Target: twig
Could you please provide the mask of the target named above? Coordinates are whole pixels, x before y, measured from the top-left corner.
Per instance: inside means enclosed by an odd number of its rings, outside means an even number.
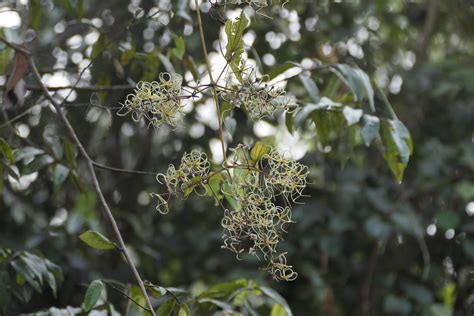
[[[101,86],[75,86],[77,87],[71,86],[49,86],[46,88],[50,91],[55,91],[60,90],[71,89],[79,91],[92,92],[101,92],[114,91],[131,90],[136,87],[126,84],[123,85]],[[26,90],[37,91],[42,91],[42,87],[39,85],[26,84]],[[7,87],[3,84],[0,88],[3,90]]]
[[[209,75],[210,81],[211,86],[217,113],[219,126],[219,132],[220,140],[223,154],[224,164],[227,160],[226,157],[226,153],[224,137],[223,126],[220,107],[219,102],[218,95],[216,87],[216,83],[213,78],[211,70],[211,67],[208,55],[204,33],[202,20],[199,5],[199,1],[195,0],[196,12],[197,14],[199,31],[201,43],[203,53]]]
[[[100,169],[112,171],[117,172],[127,173],[131,174],[146,175],[151,175],[156,176],[156,173],[152,172],[136,170],[126,169],[119,168],[107,166],[99,163],[95,161],[92,161],[92,164],[96,167]]]
[[[418,47],[417,52],[418,57],[417,64],[421,65],[424,61],[427,55],[427,48],[430,39],[433,33],[436,21],[438,14],[439,0],[431,0],[429,4],[427,16],[421,36]]]
[[[148,312],[150,312],[150,309],[142,305],[134,299],[117,287],[113,285],[114,284],[108,282],[104,280],[100,280],[104,283],[120,293],[138,306],[144,310]]]
[[[150,310],[148,311],[154,316],[156,316],[153,306],[147,293],[140,275],[137,270],[127,249],[115,219],[101,189],[94,167],[94,163],[80,141],[74,129],[62,110],[60,105],[50,94],[46,86],[42,83],[40,74],[32,57],[28,56],[29,62],[34,75],[38,81],[42,89],[44,95],[52,104],[55,108],[61,120],[64,124],[74,142],[77,146],[81,154],[86,161],[92,180],[94,188],[107,217],[111,224],[114,232],[128,264],[138,284]]]
[[[19,45],[8,42],[7,40],[2,37],[0,37],[0,41],[17,51],[19,51],[27,56],[29,56],[31,54],[29,50]]]
[[[28,109],[12,118],[8,120],[2,124],[0,125],[0,129],[6,126],[10,125],[17,120],[30,113],[35,108],[33,107],[32,107]]]
[[[361,311],[363,316],[370,316],[371,304],[370,295],[372,284],[372,282],[376,267],[379,255],[385,244],[386,240],[384,238],[382,241],[378,241],[375,245],[370,258],[367,276],[362,291],[362,296]]]

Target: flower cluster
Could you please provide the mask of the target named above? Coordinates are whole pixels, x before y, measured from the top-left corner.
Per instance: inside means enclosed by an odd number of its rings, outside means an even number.
[[[238,90],[232,93],[230,100],[234,105],[244,109],[248,114],[252,120],[257,120],[271,116],[280,110],[290,110],[296,103],[294,97],[286,95],[286,92],[282,89],[266,84],[255,84],[251,83],[243,86]]]
[[[290,206],[280,206],[275,204],[276,196],[290,197],[293,202],[301,195],[306,183],[308,172],[307,167],[291,159],[287,159],[277,151],[273,150],[268,154],[264,154],[258,164],[252,164],[251,156],[247,154],[244,147],[238,147],[238,159],[234,160],[234,164],[243,168],[233,170],[233,183],[231,192],[223,192],[236,200],[238,208],[231,210],[226,209],[221,224],[225,230],[223,236],[224,242],[223,247],[232,251],[239,257],[246,249],[249,254],[256,256],[262,255],[264,260],[268,262],[267,269],[276,279],[290,281],[297,277],[297,273],[286,262],[285,253],[278,253],[276,248],[285,230],[286,226],[292,222],[292,212]]]
[[[158,127],[163,124],[167,124],[173,127],[177,126],[183,112],[183,107],[180,96],[181,92],[182,76],[178,74],[161,73],[158,81],[148,82],[140,81],[132,94],[129,94],[117,114],[123,116],[132,113],[132,117],[134,121],[139,121],[144,118],[151,125]]]
[[[301,196],[303,191],[307,184],[306,178],[309,173],[308,167],[292,159],[288,159],[282,154],[276,150],[273,150],[269,153],[264,155],[262,161],[262,167],[266,174],[265,180],[272,190],[275,195],[283,195],[287,200],[290,199],[294,202]]]
[[[182,158],[179,168],[177,170],[174,165],[170,164],[165,174],[159,173],[156,178],[159,183],[165,184],[168,190],[167,196],[174,195],[181,193],[185,193],[189,190],[193,191],[194,187],[201,182],[203,178],[207,176],[211,167],[206,154],[196,150],[194,150],[189,153],[185,153]],[[169,211],[168,204],[168,200],[163,197],[167,195],[162,195],[154,193],[150,194],[158,199],[158,203],[156,210],[165,215]]]
[[[270,1],[272,0],[227,0],[223,2],[230,4],[234,4],[238,5],[245,4],[249,5],[254,6],[257,8],[263,8],[268,6]]]
[[[157,210],[165,215],[168,211],[168,197],[182,193],[185,198],[199,186],[206,188],[208,194],[214,197],[224,209],[224,213],[221,224],[224,229],[223,238],[223,247],[235,253],[238,259],[245,252],[267,262],[265,269],[277,279],[289,281],[294,280],[297,276],[291,265],[287,264],[285,253],[278,252],[277,246],[282,239],[287,227],[292,221],[292,211],[289,202],[294,202],[301,196],[307,182],[308,168],[268,146],[259,142],[251,149],[245,145],[240,145],[230,151],[234,153],[221,169],[210,172],[210,164],[205,153],[194,150],[190,153],[184,153],[178,169],[173,165],[169,166],[166,173],[157,175],[158,182],[166,185],[168,193],[160,195],[152,193],[158,200]],[[285,206],[277,205],[278,197],[283,197]],[[224,198],[231,207],[227,208],[223,203]]]

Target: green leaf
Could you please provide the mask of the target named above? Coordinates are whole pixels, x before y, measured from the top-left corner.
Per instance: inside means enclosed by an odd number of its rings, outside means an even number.
[[[379,135],[380,125],[380,120],[378,117],[369,115],[364,115],[362,120],[361,137],[363,141],[366,146],[370,146],[370,145],[375,138]]]
[[[4,156],[10,164],[14,163],[15,161],[13,152],[11,148],[7,142],[2,138],[0,138],[0,151]]]
[[[434,298],[432,293],[430,289],[421,285],[416,284],[414,283],[408,282],[402,284],[402,287],[404,291],[407,295],[408,296],[414,299],[423,305],[426,305],[432,302]]]
[[[74,146],[68,139],[64,139],[64,143],[63,143],[65,155],[69,166],[71,169],[75,169],[77,168],[76,157],[76,151]]]
[[[451,211],[440,211],[436,213],[437,226],[438,226],[442,229],[446,230],[452,228],[457,229],[461,221],[461,217],[458,213]]]
[[[193,192],[197,185],[201,184],[202,178],[198,176],[196,177],[194,177],[187,182],[183,184],[183,192],[184,198],[186,198]]]
[[[11,280],[9,274],[5,271],[0,271],[0,311],[4,311],[9,304],[11,299]]]
[[[382,123],[382,137],[384,145],[384,157],[396,178],[400,183],[403,179],[403,172],[408,163],[413,147],[411,138],[408,131],[401,121],[395,120],[384,120]]]
[[[38,280],[36,280],[34,273],[30,270],[24,262],[19,260],[14,260],[16,261],[11,262],[11,265],[14,269],[20,276],[24,278],[33,289],[40,293],[42,292],[41,287],[41,286]]]
[[[331,100],[323,97],[318,105],[315,106],[315,110],[310,114],[315,124],[319,139],[322,145],[326,145],[329,144],[331,138],[337,137],[342,133],[342,128],[346,125],[346,121],[343,114],[340,110],[340,103],[335,103]]]
[[[21,160],[29,160],[36,156],[44,153],[44,150],[37,148],[28,146],[20,148],[14,151],[14,157],[16,162],[20,161]]]
[[[161,62],[163,65],[166,71],[171,74],[176,72],[172,63],[168,57],[160,53],[158,53],[158,57]]]
[[[229,63],[232,70],[234,74],[240,83],[243,84],[242,69],[243,64],[242,57],[243,52],[244,54],[243,35],[244,31],[249,23],[248,19],[245,15],[242,9],[240,16],[234,21],[228,20],[225,25],[225,30],[227,37],[226,53],[225,58]]]
[[[270,316],[286,316],[286,313],[284,307],[280,304],[276,304],[274,305],[273,305]]]
[[[223,177],[220,173],[215,175],[208,179],[207,183],[204,185],[206,189],[207,195],[214,198],[216,207],[220,203],[218,202],[224,198],[224,197],[221,191],[221,186],[223,181]]]
[[[159,316],[170,316],[173,311],[175,307],[176,303],[177,302],[173,299],[171,299],[161,304],[156,311],[156,315]]]
[[[82,193],[87,193],[88,191],[86,186],[81,179],[78,174],[76,170],[70,170],[69,176],[73,183],[76,188]]]
[[[373,113],[374,111],[375,113],[374,95],[374,91],[369,77],[365,72],[358,68],[355,68],[355,71],[358,75],[360,80],[361,80],[365,90],[367,98],[369,102],[369,105]]]
[[[268,78],[269,81],[282,74],[289,69],[297,67],[295,64],[287,62],[273,69],[267,74]]]
[[[303,75],[299,75],[299,78],[303,84],[304,87],[308,93],[312,102],[317,103],[319,102],[319,89],[314,81],[308,76]]]
[[[424,309],[423,316],[452,316],[453,314],[453,309],[448,306],[442,304],[436,303],[437,304],[432,304],[428,306]]]
[[[92,60],[96,59],[99,55],[103,53],[103,52],[107,46],[107,40],[105,35],[103,34],[101,34],[96,42],[92,47],[90,58]]]
[[[128,65],[134,59],[136,55],[136,51],[134,47],[131,48],[126,50],[125,50],[120,57],[120,64],[124,66]]]
[[[115,247],[114,243],[112,242],[107,238],[98,232],[89,230],[80,235],[80,239],[89,246],[96,249],[103,250],[107,250],[114,249]]]
[[[102,281],[100,280],[93,280],[95,281],[91,282],[87,289],[84,299],[83,303],[83,307],[86,312],[89,312],[95,305],[98,301],[101,295],[104,285]]]
[[[183,38],[174,34],[173,35],[175,46],[176,47],[172,49],[173,54],[180,60],[182,60],[183,57],[185,52],[185,43]]]
[[[365,94],[367,98],[372,111],[375,112],[374,99],[374,92],[370,80],[368,76],[365,72],[358,68],[352,67],[346,64],[338,64],[334,66],[334,67],[338,76],[351,90],[354,96],[355,101],[361,102]]]
[[[285,114],[285,124],[290,134],[293,134],[294,130],[294,117],[292,113],[288,111]]]
[[[23,170],[22,169],[22,174],[26,174],[25,175],[33,173],[40,170],[53,162],[54,162],[54,158],[46,154],[44,154],[34,159],[31,163],[27,164]]]
[[[405,315],[410,313],[412,309],[412,305],[411,305],[410,301],[404,298],[390,294],[385,298],[383,307],[385,311],[389,313],[393,313]]]
[[[354,125],[355,124],[359,122],[363,115],[363,111],[360,109],[355,109],[351,107],[347,106],[345,106],[342,112],[346,121],[348,126]]]
[[[28,4],[29,8],[30,26],[34,29],[39,29],[43,22],[43,14],[44,16],[43,8],[47,8],[46,7],[45,5],[44,7],[41,1],[30,1],[32,2]]]
[[[167,291],[166,288],[159,286],[155,285],[148,281],[146,281],[145,280],[144,285],[148,291],[150,291],[155,298],[159,298],[165,295],[166,295]]]
[[[235,281],[217,284],[213,286],[206,291],[199,295],[199,298],[224,298],[228,296],[234,292],[235,291],[244,287],[248,285],[248,281],[244,279],[240,279]]]
[[[83,16],[84,15],[83,0],[77,0],[77,15],[80,20]]]
[[[210,303],[215,305],[222,309],[225,313],[233,313],[234,311],[233,307],[229,304],[215,299],[209,298],[203,298],[198,300],[198,303]]]
[[[254,161],[259,161],[263,156],[269,152],[271,148],[267,145],[261,142],[257,142],[253,147],[251,150],[250,154],[250,158]]]
[[[191,315],[189,307],[185,304],[183,304],[180,308],[178,314],[178,316],[189,316]]]
[[[5,169],[10,176],[16,180],[19,181],[20,177],[19,174],[4,161],[2,160],[0,160],[0,167],[1,165],[2,169]],[[1,172],[0,175],[2,174]]]
[[[59,186],[60,185],[65,181],[69,174],[69,168],[68,168],[61,164],[56,164],[58,165],[55,165],[53,173],[53,181],[55,186]]]
[[[287,302],[286,301],[279,293],[272,289],[267,287],[261,286],[258,288],[266,295],[282,306],[286,314],[286,316],[292,316],[292,313],[290,308]]]

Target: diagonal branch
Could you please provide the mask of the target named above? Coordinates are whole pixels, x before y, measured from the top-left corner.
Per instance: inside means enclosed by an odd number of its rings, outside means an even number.
[[[94,161],[92,160],[79,139],[74,129],[61,108],[61,106],[50,94],[46,86],[41,82],[41,76],[31,55],[29,55],[28,58],[33,73],[41,87],[44,95],[52,104],[55,108],[61,120],[64,124],[70,136],[78,148],[81,154],[87,162],[88,169],[91,176],[94,188],[107,217],[110,222],[121,249],[132,272],[140,288],[152,315],[156,316],[153,306],[147,293],[142,279],[127,249],[124,241],[118,227],[117,223],[105,198],[101,189],[94,167]]]

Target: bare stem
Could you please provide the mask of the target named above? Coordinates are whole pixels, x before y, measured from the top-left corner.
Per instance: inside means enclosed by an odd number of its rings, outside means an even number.
[[[197,14],[199,31],[201,43],[203,53],[209,75],[212,92],[216,108],[218,119],[219,126],[220,138],[224,162],[227,161],[225,145],[223,127],[222,119],[217,90],[216,86],[216,82],[213,77],[211,70],[211,67],[208,55],[204,33],[202,20],[199,5],[198,0],[195,0],[196,12]]]
[[[97,194],[107,217],[110,222],[121,249],[130,268],[139,286],[149,308],[149,312],[154,316],[156,316],[152,304],[144,286],[142,279],[136,268],[128,251],[119,229],[117,223],[105,198],[101,189],[94,167],[94,162],[90,157],[78,137],[73,127],[62,110],[61,106],[50,94],[48,90],[41,80],[41,76],[32,57],[28,56],[31,68],[42,89],[44,95],[52,104],[55,108],[61,120],[64,124],[74,142],[77,146],[81,154],[86,161],[92,180],[95,191]]]
[[[126,169],[113,167],[101,164],[95,161],[92,161],[92,164],[96,167],[100,169],[117,172],[133,174],[142,175],[151,175],[156,176],[156,173],[152,172],[136,170]]]

